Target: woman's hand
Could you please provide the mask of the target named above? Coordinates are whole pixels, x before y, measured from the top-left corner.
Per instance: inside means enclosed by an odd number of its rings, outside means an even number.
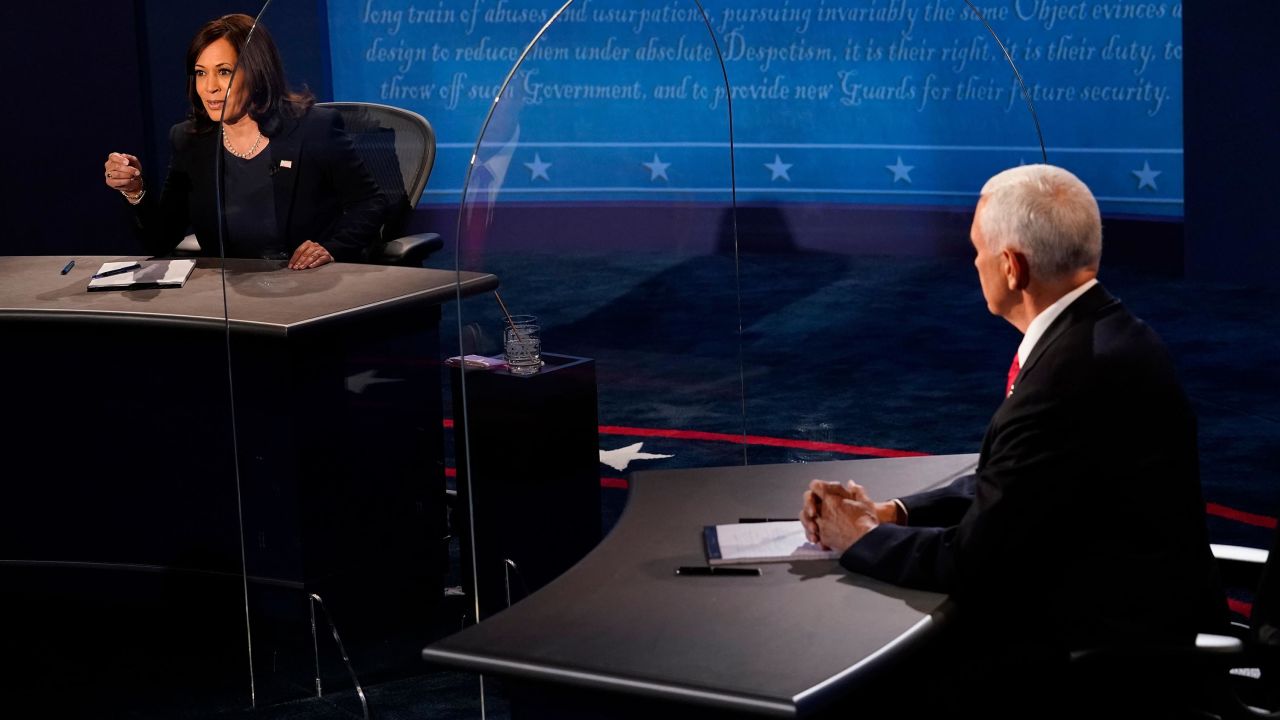
[[[321,245],[309,240],[303,242],[294,252],[287,267],[294,270],[314,268],[334,261],[333,256]]]
[[[143,178],[140,163],[135,156],[122,153],[110,153],[104,164],[104,173],[106,186],[133,196],[141,192],[143,188]]]

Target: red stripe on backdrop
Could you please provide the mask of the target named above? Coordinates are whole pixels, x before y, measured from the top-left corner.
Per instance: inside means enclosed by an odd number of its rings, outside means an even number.
[[[707,441],[766,446],[879,457],[916,457],[929,455],[929,453],[833,443],[769,437],[765,436],[718,433],[701,431],[610,426],[603,425],[598,427],[601,434],[643,437],[658,437],[674,439]]]
[[[1230,611],[1246,618],[1251,617],[1252,605],[1251,603],[1229,598],[1227,600]]]
[[[1277,529],[1277,519],[1272,517],[1250,513],[1211,502],[1206,504],[1206,512],[1211,515],[1247,524],[1270,529]]]

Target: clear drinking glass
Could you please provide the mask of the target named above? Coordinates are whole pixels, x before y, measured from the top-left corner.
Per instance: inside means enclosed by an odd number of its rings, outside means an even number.
[[[544,364],[540,352],[541,348],[540,329],[536,315],[512,315],[504,331],[504,355],[511,373],[517,375],[531,375],[537,373]]]

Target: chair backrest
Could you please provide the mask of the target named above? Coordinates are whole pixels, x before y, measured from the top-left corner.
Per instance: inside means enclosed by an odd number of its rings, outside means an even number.
[[[416,206],[425,188],[434,164],[436,149],[435,133],[430,123],[419,114],[399,108],[373,103],[351,102],[326,102],[317,105],[338,111],[342,116],[346,132],[351,138],[357,152],[388,199],[392,209],[383,232],[383,238],[389,240],[399,236],[411,210]]]
[[[1271,647],[1275,652],[1280,653],[1280,558],[1280,530],[1273,532],[1273,542],[1263,568],[1254,599],[1251,616],[1251,627],[1254,639],[1258,643]],[[1272,679],[1280,688],[1280,678]],[[1273,671],[1280,671],[1280,668],[1274,668]]]

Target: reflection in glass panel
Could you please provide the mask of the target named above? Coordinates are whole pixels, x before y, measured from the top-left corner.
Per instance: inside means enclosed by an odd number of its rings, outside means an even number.
[[[501,290],[460,301],[461,352],[506,362],[499,368],[464,367],[454,393],[455,416],[464,418],[458,461],[460,488],[475,524],[463,540],[475,542],[473,577],[476,610],[482,619],[553,580],[592,548],[601,536],[601,487],[617,492],[636,458],[670,458],[659,435],[673,428],[699,428],[724,439],[676,462],[711,465],[741,463],[742,410],[731,138],[725,79],[714,40],[697,3],[676,3],[642,34],[625,32],[628,2],[568,3],[523,56],[497,94],[468,171],[457,235],[457,268],[492,273],[502,280]]]

